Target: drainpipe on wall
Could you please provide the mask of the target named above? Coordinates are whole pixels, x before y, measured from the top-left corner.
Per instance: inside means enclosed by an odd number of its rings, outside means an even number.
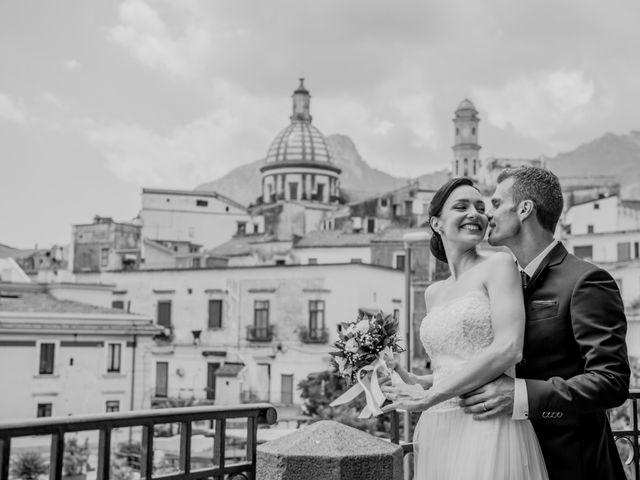
[[[134,411],[134,403],[135,381],[136,354],[137,340],[137,335],[135,334],[133,335],[132,356],[131,381],[130,406],[130,411]],[[130,426],[129,431],[129,443],[132,443],[132,429]]]

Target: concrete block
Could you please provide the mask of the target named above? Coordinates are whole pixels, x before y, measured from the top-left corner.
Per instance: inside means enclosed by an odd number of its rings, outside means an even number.
[[[334,421],[320,421],[273,441],[257,446],[257,478],[261,480],[372,480],[402,480],[402,447],[387,441]]]

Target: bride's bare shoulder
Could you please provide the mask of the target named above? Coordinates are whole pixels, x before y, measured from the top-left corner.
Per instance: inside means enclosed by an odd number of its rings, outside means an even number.
[[[438,281],[433,283],[427,287],[424,294],[425,302],[426,306],[432,305],[434,300],[439,294],[439,293],[443,288],[447,280]]]
[[[510,254],[506,252],[498,251],[486,255],[485,268],[494,268],[497,266],[506,266],[515,267],[515,261],[514,257]]]

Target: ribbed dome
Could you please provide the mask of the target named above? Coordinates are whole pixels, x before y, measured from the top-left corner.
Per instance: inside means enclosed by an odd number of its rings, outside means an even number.
[[[333,160],[325,138],[319,130],[310,123],[296,120],[290,125],[283,129],[276,137],[269,148],[266,158],[266,162],[327,162],[332,163]]]
[[[458,110],[462,110],[467,109],[476,110],[475,106],[473,104],[470,100],[466,99],[464,99],[459,105],[457,109]]]

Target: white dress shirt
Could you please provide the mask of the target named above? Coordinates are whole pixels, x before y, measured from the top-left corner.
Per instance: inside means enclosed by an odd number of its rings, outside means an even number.
[[[525,420],[529,418],[528,397],[527,393],[526,380],[519,378],[514,378],[514,402],[512,418],[515,420]],[[540,265],[553,248],[559,242],[555,239],[543,250],[524,268],[516,262],[519,270],[524,272],[531,278]]]

